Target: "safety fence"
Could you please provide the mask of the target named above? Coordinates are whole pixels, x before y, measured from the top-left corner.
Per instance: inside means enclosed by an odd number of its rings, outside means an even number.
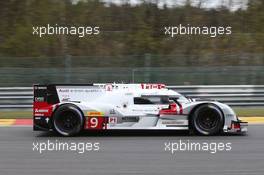
[[[145,83],[149,82],[156,83],[164,83],[168,85],[197,85],[201,84],[206,85],[227,85],[225,84],[240,85],[246,84],[255,85],[264,85],[264,66],[210,66],[178,67],[135,67],[131,68],[127,67],[72,67],[68,67],[58,67],[38,68],[30,67],[32,68],[20,67],[4,67],[0,69],[0,87],[15,87],[13,86],[26,87],[38,83],[44,84],[57,83],[75,83],[80,84],[97,82],[96,83],[112,82],[121,83],[119,82],[132,83]]]
[[[205,99],[216,100],[227,104],[231,106],[251,107],[258,106],[264,106],[264,85],[223,85],[219,86],[213,85],[215,86],[209,85],[211,86],[168,86],[168,88],[172,89],[178,92],[191,98],[200,98]],[[28,110],[32,108],[33,95],[33,91],[32,87],[0,87],[0,110]]]

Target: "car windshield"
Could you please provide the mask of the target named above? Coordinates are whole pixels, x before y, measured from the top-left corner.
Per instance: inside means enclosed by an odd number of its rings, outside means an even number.
[[[134,104],[169,104],[169,100],[168,96],[143,96],[141,97],[135,97],[134,100]]]
[[[191,101],[187,100],[189,99],[184,96],[182,94],[178,99],[179,102],[182,103],[189,103]]]
[[[173,100],[174,102],[178,101],[176,102],[183,103],[187,103],[191,102],[187,99],[189,98],[187,98],[183,95],[179,95],[181,96],[174,97],[170,97],[170,100]]]

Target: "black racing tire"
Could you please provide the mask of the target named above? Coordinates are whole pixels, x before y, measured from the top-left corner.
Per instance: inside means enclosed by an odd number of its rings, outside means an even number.
[[[199,106],[194,110],[194,111],[191,116],[190,123],[191,127],[194,132],[195,133],[199,135],[214,135],[219,134],[223,127],[224,121],[224,117],[222,111],[216,105],[212,104],[204,104]]]
[[[60,106],[56,109],[56,110],[53,115],[53,124],[54,130],[58,133],[63,136],[72,136],[76,135],[80,133],[83,127],[84,123],[84,118],[82,113],[75,105],[69,104],[65,104]]]

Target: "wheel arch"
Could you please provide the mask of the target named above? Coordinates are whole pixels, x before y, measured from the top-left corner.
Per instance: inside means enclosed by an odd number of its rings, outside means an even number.
[[[51,120],[52,126],[54,129],[53,122],[54,117],[53,117],[56,111],[61,107],[65,105],[72,105],[73,106],[81,112],[83,119],[84,120],[83,123],[85,123],[85,116],[82,109],[80,107],[73,103],[64,103],[57,105],[53,112],[52,111]]]
[[[77,108],[82,114],[84,116],[83,110],[77,105],[76,104],[67,102],[68,103],[62,103],[56,106],[53,112],[52,113],[52,118],[56,110],[58,110],[58,108],[60,108],[62,106],[67,105],[71,105]]]
[[[193,114],[197,108],[203,105],[212,105],[219,109],[219,110],[223,116],[223,123],[221,127],[223,128],[225,124],[225,116],[223,110],[216,104],[208,102],[204,102],[202,103],[201,103],[192,108],[189,114],[188,115],[188,123],[189,121],[190,122],[190,120],[193,115]],[[189,124],[189,127],[193,127],[190,125],[190,123]]]

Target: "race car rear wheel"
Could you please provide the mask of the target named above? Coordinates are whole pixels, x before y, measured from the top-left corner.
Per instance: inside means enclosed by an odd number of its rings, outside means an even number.
[[[196,132],[195,133],[202,135],[214,135],[219,133],[223,127],[224,119],[223,115],[221,111],[218,107],[213,104],[205,104],[196,108],[191,117],[191,121],[190,119],[192,129]]]
[[[72,136],[77,134],[82,130],[84,121],[82,112],[74,105],[68,104],[66,104],[61,106],[54,112],[53,119],[53,124],[55,131],[61,135],[66,136]]]

